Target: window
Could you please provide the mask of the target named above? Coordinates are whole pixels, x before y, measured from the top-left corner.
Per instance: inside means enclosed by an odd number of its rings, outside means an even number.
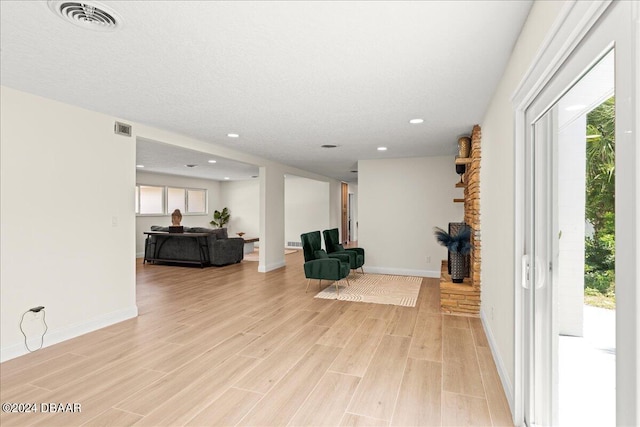
[[[175,187],[137,185],[135,192],[135,212],[139,215],[168,215],[176,209],[180,209],[183,214],[207,214],[207,189],[195,189]]]
[[[136,187],[136,213],[143,215],[160,215],[165,213],[164,208],[164,187],[140,185]]]
[[[187,195],[187,208],[186,212],[196,214],[196,213],[205,214],[207,213],[207,194],[206,190],[200,189],[189,189],[186,191]]]
[[[177,188],[167,187],[167,212],[170,213],[177,209],[179,209],[183,213],[187,213],[186,206],[186,202],[185,189],[181,188]]]

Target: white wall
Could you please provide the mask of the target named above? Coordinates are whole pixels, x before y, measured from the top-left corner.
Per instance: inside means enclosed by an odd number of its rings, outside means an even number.
[[[481,207],[482,247],[482,298],[481,309],[489,337],[492,342],[499,371],[508,377],[506,391],[508,396],[513,391],[514,377],[514,287],[518,285],[514,281],[514,176],[514,110],[510,99],[523,78],[546,35],[565,2],[539,2],[534,3],[500,82],[482,122]]]
[[[342,210],[341,199],[341,181],[330,181],[330,228],[341,228],[341,214]]]
[[[134,274],[135,262],[134,231],[135,137],[125,137],[113,134],[115,118],[3,87],[0,92],[1,166],[1,212],[0,359],[5,360],[26,353],[18,326],[22,314],[31,307],[44,305],[49,328],[44,341],[46,346],[137,315]],[[33,347],[39,346],[39,335],[31,335]]]
[[[183,213],[181,225],[189,227],[203,227],[214,228],[209,222],[213,219],[213,213],[216,209],[220,210],[225,206],[221,196],[221,183],[217,181],[163,174],[145,172],[138,170],[136,173],[136,183],[139,184],[207,189],[208,191],[208,214],[194,215]],[[166,215],[142,216],[136,216],[136,255],[140,257],[144,256],[144,246],[145,238],[144,231],[150,231],[150,227],[154,225],[167,226],[171,225],[170,213]]]
[[[358,185],[355,183],[349,183],[349,194],[351,198],[352,203],[350,207],[351,211],[351,232],[351,241],[358,241]]]
[[[304,178],[291,175],[287,175],[285,182],[285,246],[290,242],[301,242],[300,235],[304,233],[317,230],[321,231],[330,228],[330,188],[329,183]]]
[[[220,183],[221,197],[219,207],[215,208],[219,210],[226,206],[229,208],[231,215],[228,228],[229,235],[235,237],[237,232],[242,232],[246,233],[245,238],[252,238],[259,237],[260,231],[260,186],[258,178],[250,180],[234,181]]]
[[[463,220],[463,206],[452,202],[454,198],[462,197],[455,185],[459,178],[455,171],[453,156],[380,160],[364,160],[358,162],[359,179],[358,184],[359,228],[358,245],[366,250],[365,270],[370,272],[439,277],[441,261],[447,257],[446,249],[436,243],[433,233],[433,226],[446,228],[449,222],[459,222]],[[455,145],[454,137],[451,145]]]
[[[284,210],[285,214],[284,223],[284,242],[299,242],[301,233],[314,230],[321,230],[330,228],[330,186],[328,182],[309,179],[288,174],[284,182]],[[220,183],[222,205],[230,207],[231,213],[231,219],[229,229],[230,234],[234,234],[239,231],[245,231],[247,237],[258,237],[260,232],[260,189],[259,180],[244,180],[246,181],[224,182]]]
[[[267,272],[285,266],[284,253],[284,177],[285,173],[283,169],[277,166],[270,167],[260,167],[260,210],[261,214],[260,219],[260,247],[258,271],[263,272]]]

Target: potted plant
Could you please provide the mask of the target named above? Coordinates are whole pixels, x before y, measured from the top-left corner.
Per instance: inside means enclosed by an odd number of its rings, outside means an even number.
[[[219,228],[222,228],[228,223],[230,219],[230,215],[229,211],[227,207],[226,207],[221,211],[215,210],[213,215],[213,219],[214,220],[210,221],[210,224],[215,226]]]
[[[454,283],[462,283],[465,275],[465,256],[469,254],[473,247],[470,241],[472,229],[467,226],[463,226],[455,233],[451,234],[438,227],[434,227],[434,234],[438,243],[447,248],[451,254],[450,259],[451,278]]]

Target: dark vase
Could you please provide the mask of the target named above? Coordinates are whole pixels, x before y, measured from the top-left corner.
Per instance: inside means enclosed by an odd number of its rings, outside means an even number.
[[[464,279],[465,275],[465,255],[457,252],[450,252],[450,262],[451,278],[453,283],[462,283]]]
[[[456,173],[460,175],[460,184],[463,184],[463,176],[466,170],[466,166],[463,164],[459,165],[457,164],[455,165]]]

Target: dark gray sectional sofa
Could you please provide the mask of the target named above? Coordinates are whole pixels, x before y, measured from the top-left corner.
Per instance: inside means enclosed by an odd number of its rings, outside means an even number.
[[[160,235],[148,235],[145,252],[145,261],[160,262],[169,262],[221,266],[240,262],[243,258],[244,240],[240,238],[228,238],[227,228],[214,229],[199,227],[184,227],[184,233],[207,233],[206,242],[204,237],[192,238],[176,237],[172,234]],[[168,232],[170,227],[152,226],[150,231]],[[207,248],[209,253],[202,253],[203,248]]]

